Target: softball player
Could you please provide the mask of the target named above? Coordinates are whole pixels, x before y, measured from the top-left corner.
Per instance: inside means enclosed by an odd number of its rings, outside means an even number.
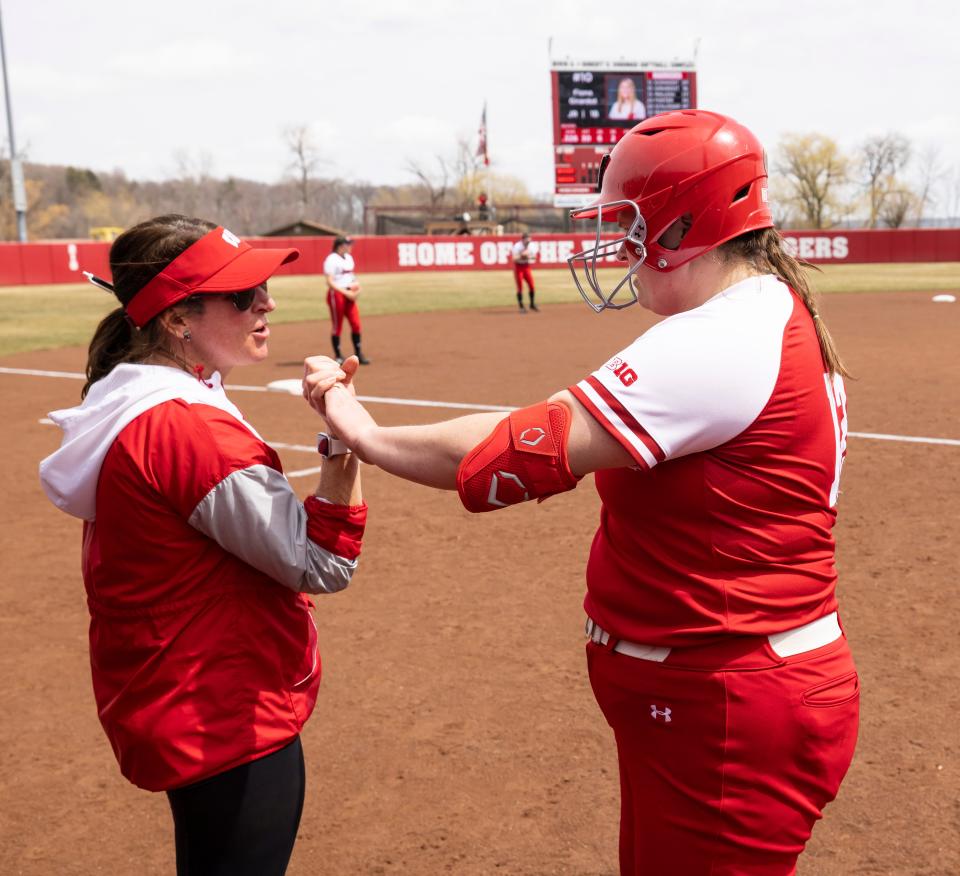
[[[331,339],[335,357],[339,364],[343,362],[340,341],[340,336],[343,320],[345,316],[351,327],[354,350],[360,364],[370,364],[370,360],[363,355],[361,347],[361,323],[357,299],[361,290],[354,273],[355,265],[351,252],[353,241],[350,237],[336,237],[334,243],[333,250],[324,261],[323,270],[328,284],[327,301],[331,317]]]
[[[530,310],[535,312],[539,310],[535,303],[535,290],[531,267],[536,258],[537,251],[529,233],[524,233],[520,241],[514,244],[511,251],[518,307],[521,313],[526,313],[522,297],[523,283],[526,282],[528,293]]]
[[[622,874],[790,875],[825,805],[834,798],[853,756],[858,724],[859,680],[838,618],[832,529],[848,430],[841,364],[798,262],[785,252],[769,211],[763,147],[747,129],[726,117],[702,110],[653,116],[631,130],[601,165],[599,200],[573,218],[596,220],[596,243],[569,260],[579,291],[594,310],[621,309],[637,302],[665,318],[576,384],[511,415],[481,414],[431,426],[380,428],[340,383],[321,395],[336,365],[317,366],[311,400],[362,459],[407,479],[457,492],[471,511],[487,511],[569,490],[592,471],[603,505],[587,568],[587,659],[592,688],[616,739],[620,765]],[[611,289],[602,288],[596,268],[612,252],[628,267]],[[601,221],[618,222],[623,232],[615,242],[601,242]]]
[[[266,358],[272,302],[265,281],[298,250],[255,249],[220,226],[172,214],[142,223],[124,232],[111,247],[112,287],[121,306],[104,318],[91,341],[83,405],[49,415],[65,431],[62,447],[40,465],[42,485],[55,505],[84,521],[82,567],[89,608],[92,680],[99,716],[125,777],[144,789],[167,792],[174,818],[178,876],[221,873],[278,876],[284,872],[295,841],[304,798],[304,765],[299,733],[314,708],[321,676],[316,628],[307,594],[331,592],[346,588],[356,567],[365,518],[356,459],[348,455],[323,467],[316,494],[301,504],[283,474],[279,459],[226,396],[221,379],[234,367]]]

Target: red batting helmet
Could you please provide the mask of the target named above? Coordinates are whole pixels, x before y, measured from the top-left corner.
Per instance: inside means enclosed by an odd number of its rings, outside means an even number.
[[[638,300],[629,279],[640,263],[666,273],[747,231],[774,226],[768,203],[765,155],[761,144],[749,130],[725,115],[699,110],[685,110],[654,115],[632,128],[601,163],[598,201],[586,208],[571,212],[572,219],[597,219],[596,245],[570,257],[568,262],[580,293],[594,310],[621,309]],[[623,245],[632,246],[639,260],[609,293],[603,293],[596,276],[597,260],[614,259]],[[613,241],[600,241],[602,221],[614,221],[627,209],[634,219],[624,235]],[[660,244],[661,235],[682,216],[688,216],[691,224],[678,246],[672,250]],[[618,304],[611,301],[626,283],[633,299]],[[590,290],[585,289],[578,274],[578,265]]]

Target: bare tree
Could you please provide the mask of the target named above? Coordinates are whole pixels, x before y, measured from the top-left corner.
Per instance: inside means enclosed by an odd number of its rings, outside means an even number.
[[[168,191],[173,197],[172,211],[193,216],[210,216],[212,195],[216,185],[213,175],[214,159],[209,152],[199,151],[195,154],[186,149],[179,149],[174,151],[172,158],[174,165]]]
[[[284,132],[284,139],[292,155],[288,169],[296,179],[300,198],[300,219],[305,219],[310,205],[311,183],[315,172],[321,163],[319,151],[307,126],[301,125],[287,127]]]
[[[942,194],[939,201],[943,206],[943,214],[946,219],[956,221],[960,216],[960,165],[954,165],[949,170],[944,172],[942,179]]]
[[[216,178],[208,154],[182,151],[174,156],[163,180],[131,180],[121,171],[94,171],[88,168],[26,163],[25,169],[30,237],[39,238],[61,237],[84,238],[94,226],[128,227],[151,216],[174,212],[189,213],[217,221],[243,236],[263,233],[303,217],[303,177],[290,176],[276,183],[265,183],[234,177]],[[401,186],[377,186],[364,182],[316,176],[308,166],[308,205],[312,218],[348,232],[358,232],[363,228],[364,208],[374,200],[381,205],[421,205],[425,203],[424,182],[433,184],[440,209],[452,213],[465,195],[454,183],[456,168],[454,156],[438,162],[438,169],[422,167],[427,180]],[[17,230],[10,195],[8,162],[0,161],[0,239],[15,239]],[[511,200],[523,201],[522,185],[499,175],[495,184],[512,193]]]
[[[928,212],[942,201],[942,191],[948,175],[945,167],[942,161],[941,152],[937,145],[929,145],[918,154],[916,165],[915,205],[917,225],[927,216]]]
[[[791,189],[786,180],[776,174],[769,179],[768,193],[769,204],[776,228],[791,228],[796,227],[799,221],[796,217],[796,208],[792,201]]]
[[[902,172],[910,158],[911,148],[909,141],[900,133],[891,133],[871,137],[862,145],[861,152],[862,184],[867,197],[868,211],[868,227],[875,228],[884,213],[885,201],[902,188],[897,176]],[[897,197],[898,207],[904,205],[903,197]]]
[[[918,199],[916,194],[908,188],[902,187],[888,191],[882,202],[879,218],[887,228],[899,228],[905,225],[908,216],[915,213]]]
[[[432,169],[422,162],[409,158],[405,168],[415,177],[427,198],[431,209],[434,210],[446,203],[453,173],[450,162],[441,155],[435,155],[436,170]]]
[[[809,226],[818,229],[827,227],[849,211],[849,207],[840,200],[842,187],[849,181],[850,163],[847,157],[843,155],[835,141],[825,135],[815,134],[788,134],[781,139],[778,150],[780,156],[773,169],[783,177],[787,201],[795,210],[800,219]]]

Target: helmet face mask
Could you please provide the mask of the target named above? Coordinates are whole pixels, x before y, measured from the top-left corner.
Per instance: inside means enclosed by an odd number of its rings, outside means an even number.
[[[607,309],[620,310],[638,302],[637,294],[632,282],[633,275],[647,257],[646,241],[647,227],[638,205],[629,199],[600,204],[596,218],[596,235],[594,245],[570,256],[567,261],[577,288],[587,305],[597,313]],[[631,248],[637,260],[608,293],[604,291],[597,273],[599,261],[604,261],[611,256],[618,256],[622,248]],[[613,240],[601,241],[603,216],[615,209],[618,220],[622,211],[632,209],[634,217],[623,235]],[[626,284],[630,297],[617,303],[613,300]]]

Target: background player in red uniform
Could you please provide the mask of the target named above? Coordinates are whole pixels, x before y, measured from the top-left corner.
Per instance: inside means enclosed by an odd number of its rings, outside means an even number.
[[[299,734],[316,701],[321,674],[316,629],[307,595],[346,588],[356,566],[365,516],[356,459],[349,454],[324,464],[316,493],[301,504],[285,478],[278,457],[226,396],[221,381],[234,366],[254,363],[268,356],[269,314],[276,308],[265,283],[280,265],[297,257],[297,250],[256,250],[223,228],[201,220],[169,214],[127,229],[113,244],[110,255],[114,291],[121,305],[101,322],[91,343],[83,405],[49,415],[64,429],[63,445],[40,466],[44,489],[58,507],[84,520],[82,566],[90,613],[90,652],[94,691],[100,719],[125,777],[142,788],[167,792],[174,817],[178,875],[187,876],[221,873],[278,876],[284,872],[296,838],[304,796],[304,763]]]
[[[530,234],[525,232],[520,239],[511,249],[518,307],[521,313],[526,313],[522,294],[524,281],[527,286],[530,310],[536,312],[539,310],[535,303],[535,289],[531,266],[536,259],[537,251],[536,246],[532,243]]]
[[[842,369],[798,262],[785,252],[769,211],[763,147],[748,130],[718,113],[684,111],[654,116],[631,130],[601,167],[599,200],[574,218],[596,218],[596,245],[571,258],[579,290],[596,311],[638,303],[666,318],[577,384],[511,416],[480,414],[430,426],[381,428],[340,384],[322,396],[336,365],[318,366],[304,388],[317,408],[361,458],[408,479],[457,492],[470,511],[486,511],[571,489],[593,471],[603,507],[587,565],[587,657],[592,687],[617,742],[622,784],[620,862],[622,873],[785,876],[794,872],[796,861],[825,805],[834,798],[854,752],[860,685],[838,618],[832,529],[847,431]],[[629,267],[610,291],[601,286],[596,267],[614,250]],[[601,243],[601,219],[618,222],[623,233],[616,241]],[[522,634],[537,635],[534,622]]]
[[[327,301],[331,317],[331,340],[335,357],[339,363],[343,361],[340,339],[343,319],[346,318],[351,327],[354,350],[360,364],[366,365],[371,363],[362,353],[361,321],[357,302],[361,289],[355,275],[355,263],[351,253],[353,241],[350,237],[337,237],[334,241],[333,250],[324,261],[323,270],[328,284]]]

